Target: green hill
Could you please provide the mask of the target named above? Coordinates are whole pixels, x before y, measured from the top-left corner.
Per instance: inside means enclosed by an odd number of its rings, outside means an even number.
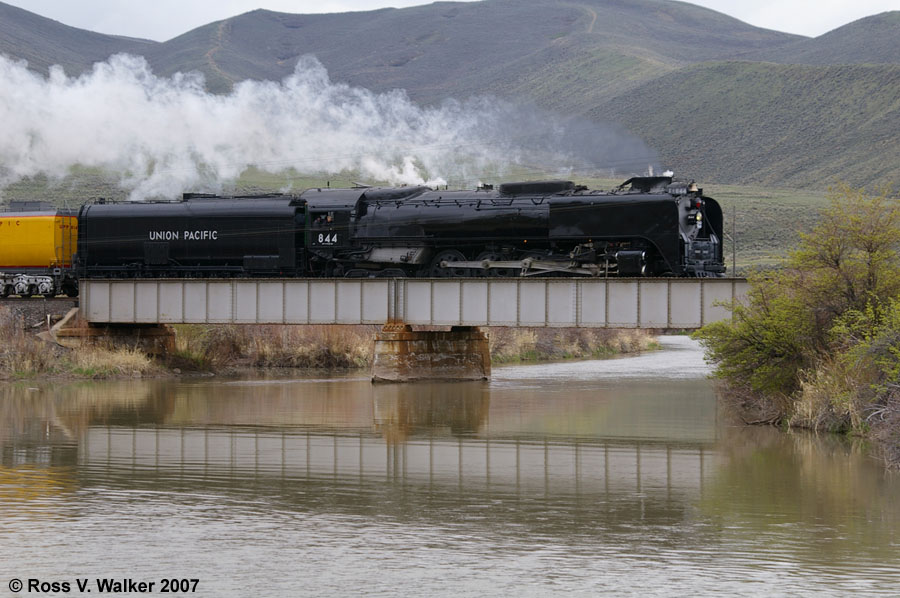
[[[550,105],[570,106],[576,112],[593,104],[588,97],[603,97],[622,87],[622,81],[638,81],[698,61],[722,59],[756,50],[790,44],[801,37],[756,28],[717,12],[684,3],[655,0],[589,0],[561,3],[554,0],[490,0],[460,3],[442,2],[423,6],[358,13],[299,15],[258,10],[196,29],[155,48],[147,55],[158,72],[169,73],[190,68],[206,73],[211,88],[223,92],[232,82],[247,78],[280,79],[291,73],[298,57],[312,52],[327,67],[332,78],[377,91],[405,88],[413,99],[427,103],[476,94],[518,96],[526,87],[526,96]],[[581,102],[557,102],[553,96],[574,91],[542,83],[542,89],[527,94],[528,82],[539,78],[542,72],[566,73],[572,78],[559,84],[581,85]]]
[[[897,183],[900,160],[900,65],[809,66],[743,62],[697,64],[663,76],[632,90],[626,103],[617,97],[595,108],[591,116],[620,122],[660,151],[664,165],[701,180],[787,186],[825,188],[839,178],[856,185]]]

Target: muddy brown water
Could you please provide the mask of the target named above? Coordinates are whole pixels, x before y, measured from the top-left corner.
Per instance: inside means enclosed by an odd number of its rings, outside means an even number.
[[[98,578],[154,583],[151,594],[160,594],[162,579],[199,579],[192,594],[208,596],[511,596],[795,596],[898,595],[900,584],[900,481],[859,445],[839,438],[730,425],[721,413],[698,346],[684,337],[670,337],[661,351],[622,359],[496,368],[487,383],[372,385],[365,376],[284,376],[256,379],[4,384],[0,391],[0,592],[14,579],[71,584],[67,595],[80,595],[78,580],[98,594]]]

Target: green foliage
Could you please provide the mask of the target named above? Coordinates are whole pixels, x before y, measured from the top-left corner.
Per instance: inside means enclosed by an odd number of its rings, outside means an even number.
[[[706,346],[709,359],[717,364],[717,374],[736,388],[749,389],[760,397],[786,396],[776,420],[818,428],[864,430],[865,422],[863,414],[869,403],[879,400],[884,381],[896,382],[900,371],[900,204],[883,192],[873,196],[841,184],[830,192],[830,206],[823,211],[819,224],[810,234],[802,235],[799,247],[790,253],[781,269],[756,273],[750,279],[751,288],[745,304],[733,305],[733,321],[713,324],[696,333]]]
[[[706,326],[695,334],[706,345],[709,359],[718,364],[717,375],[741,386],[748,386],[756,392],[790,394],[799,388],[798,372],[811,365],[814,357],[823,347],[814,313],[810,312],[802,296],[793,292],[798,282],[796,272],[788,270],[758,272],[750,276],[751,287],[747,305],[733,305],[733,318],[731,322],[722,321]]]
[[[848,354],[854,361],[870,363],[876,370],[878,378],[877,390],[885,391],[900,384],[900,299],[892,298],[885,305],[878,308],[871,303],[861,310],[850,310],[841,316],[832,329],[835,345],[841,344],[848,347]]]
[[[871,305],[876,311],[882,302],[900,294],[900,275],[898,253],[900,241],[900,206],[884,194],[868,198],[864,192],[843,185],[836,188],[831,197],[831,206],[823,212],[818,225],[812,233],[801,235],[801,245],[791,256],[792,267],[809,273],[807,289],[813,305],[828,312],[826,316],[833,318],[852,310],[862,310]]]

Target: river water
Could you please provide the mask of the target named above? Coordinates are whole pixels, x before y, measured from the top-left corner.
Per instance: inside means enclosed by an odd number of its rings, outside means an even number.
[[[159,595],[163,579],[199,579],[193,594],[204,596],[754,596],[900,595],[900,481],[861,447],[843,439],[729,424],[719,406],[698,346],[684,337],[669,337],[660,351],[623,359],[495,368],[490,383],[374,385],[361,375],[251,379],[5,384],[0,396],[0,593],[13,578],[39,583],[70,583],[69,595],[80,595],[77,579],[98,594],[97,578],[155,582],[150,593]]]

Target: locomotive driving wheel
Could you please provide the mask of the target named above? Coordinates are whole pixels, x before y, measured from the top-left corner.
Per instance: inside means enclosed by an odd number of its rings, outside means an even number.
[[[489,277],[515,277],[517,273],[516,269],[504,268],[489,268],[489,269],[476,270],[478,276]],[[476,259],[476,261],[487,261],[494,262],[503,260],[502,256],[498,253],[487,251],[480,254]]]
[[[448,264],[455,262],[467,261],[465,257],[459,250],[449,249],[437,253],[430,263],[427,271],[429,277],[466,277],[471,276],[471,270],[467,268],[455,268]],[[444,262],[448,263],[447,267],[441,266]]]

